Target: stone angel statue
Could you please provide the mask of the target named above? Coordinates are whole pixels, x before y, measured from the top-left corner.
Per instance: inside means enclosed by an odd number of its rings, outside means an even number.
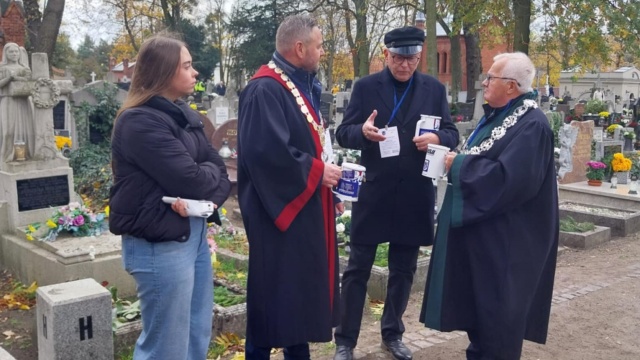
[[[562,180],[565,175],[573,170],[572,157],[573,147],[577,139],[578,129],[571,126],[571,125],[565,124],[560,128],[558,136],[560,144],[558,179],[558,180]]]
[[[28,56],[26,50],[15,43],[9,42],[4,46],[2,60],[0,64],[0,161],[9,162],[15,159],[22,160],[34,155],[35,147],[34,112],[32,102],[27,94],[14,94],[10,93],[11,83],[25,82],[31,79],[31,71],[28,64]],[[15,151],[16,145],[21,145],[20,149],[27,152],[16,156]]]

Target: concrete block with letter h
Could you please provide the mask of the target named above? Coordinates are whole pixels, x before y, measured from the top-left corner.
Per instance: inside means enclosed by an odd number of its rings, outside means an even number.
[[[105,360],[113,360],[113,346],[111,296],[109,291],[92,279],[84,279],[75,281],[40,287],[37,291],[37,319],[38,341],[38,360],[74,360],[78,359]]]

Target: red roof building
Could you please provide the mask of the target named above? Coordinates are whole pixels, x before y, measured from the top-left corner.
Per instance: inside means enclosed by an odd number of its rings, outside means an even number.
[[[108,76],[108,80],[112,82],[129,82],[131,81],[136,62],[134,61],[130,63],[128,59],[123,59],[123,61],[117,64],[115,58],[111,57],[109,66],[110,72]]]

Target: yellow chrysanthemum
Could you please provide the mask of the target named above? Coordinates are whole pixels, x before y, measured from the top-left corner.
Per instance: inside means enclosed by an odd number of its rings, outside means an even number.
[[[615,153],[611,162],[611,165],[614,172],[621,172],[628,171],[631,169],[632,165],[632,161],[624,156],[622,153]]]
[[[32,241],[34,240],[34,237],[32,235],[28,234],[26,236],[27,240]]]
[[[52,228],[57,228],[58,225],[50,219],[49,219],[46,224],[48,227],[54,229]]]
[[[222,208],[221,211],[222,215],[225,216],[226,216],[227,212],[228,211],[224,208]]]
[[[28,225],[28,231],[31,233],[35,232],[36,230],[34,226],[32,225]]]

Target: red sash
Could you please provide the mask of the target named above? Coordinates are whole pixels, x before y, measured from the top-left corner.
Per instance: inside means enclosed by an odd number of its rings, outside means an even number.
[[[309,123],[301,111],[301,121],[305,121],[308,126],[315,145],[316,151],[315,160],[310,172],[306,189],[286,206],[276,220],[276,227],[286,230],[297,214],[310,198],[314,191],[315,182],[310,181],[320,169],[320,178],[324,171],[324,164],[321,158],[323,149],[318,134],[311,123]],[[331,189],[325,186],[321,186],[321,196],[323,211],[323,218],[327,253],[328,257],[329,282],[330,298],[330,305],[333,310],[333,300],[334,296],[336,259],[335,220],[335,211]],[[279,83],[290,93],[285,81],[272,69],[265,65],[263,65],[252,78],[271,77]],[[316,122],[320,123],[317,113],[306,97],[301,92],[301,97],[308,109],[311,109],[310,113]]]

